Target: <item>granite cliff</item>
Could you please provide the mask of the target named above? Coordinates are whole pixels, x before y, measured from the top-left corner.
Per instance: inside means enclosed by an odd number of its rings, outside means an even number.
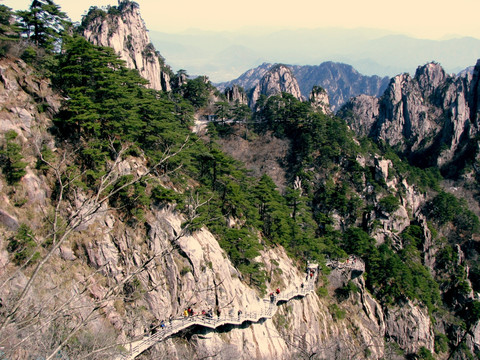
[[[256,308],[261,295],[233,265],[219,245],[218,240],[205,228],[190,232],[182,226],[186,219],[173,205],[153,206],[145,215],[144,223],[131,224],[125,223],[119,210],[102,205],[80,222],[52,255],[52,262],[42,269],[43,276],[35,283],[27,300],[29,308],[50,315],[28,325],[28,329],[14,321],[3,328],[2,345],[12,359],[48,353],[51,345],[47,341],[53,330],[60,331],[64,319],[82,325],[82,333],[77,336],[78,341],[91,352],[113,343],[126,344],[149,333],[152,325],[170,317],[181,318],[184,309],[190,305],[197,311],[216,307],[225,312],[248,311]],[[386,352],[383,338],[387,335],[405,342],[404,349],[415,352],[420,344],[432,349],[431,324],[413,304],[403,311],[402,319],[394,317],[395,328],[389,327],[391,314],[383,312],[382,307],[366,290],[361,274],[363,267],[353,276],[343,262],[332,267],[330,294],[353,278],[360,291],[340,303],[340,310],[346,314],[345,321],[331,309],[333,299],[318,296],[314,293],[281,305],[273,319],[240,326],[226,327],[217,332],[195,327],[175,335],[149,349],[139,358],[149,358],[163,353],[164,358],[179,359],[195,356],[215,356],[222,359],[281,358],[297,358],[305,354],[322,353],[321,358],[342,358],[354,353],[356,358],[363,358],[367,351],[370,358],[382,358]],[[10,302],[24,286],[30,274],[30,268],[19,270],[11,260],[7,244],[21,224],[28,223],[38,243],[44,243],[48,237],[45,219],[58,206],[63,217],[70,220],[79,211],[85,211],[90,195],[81,189],[72,197],[61,203],[51,187],[55,180],[55,173],[35,166],[41,149],[49,149],[60,162],[73,150],[57,145],[48,130],[52,125],[52,118],[60,108],[61,98],[52,91],[47,80],[36,77],[33,70],[20,60],[2,60],[0,64],[2,111],[2,134],[12,130],[17,132],[27,166],[26,174],[15,188],[0,177],[2,191],[0,257],[2,267],[0,293],[3,315],[16,304]],[[282,292],[297,288],[305,281],[304,265],[290,259],[281,246],[264,249],[259,259],[270,275],[267,288],[280,288]],[[112,164],[113,175],[141,176],[149,171],[144,158],[127,156]],[[422,323],[425,329],[406,336],[404,332],[409,322]],[[112,358],[122,350],[106,348],[98,358]],[[86,321],[85,316],[100,306],[102,311]],[[56,296],[53,300],[42,288],[55,289]],[[317,286],[325,285],[327,279],[319,279]],[[78,348],[69,355],[82,354],[82,349]],[[24,309],[20,308],[16,316],[22,316]],[[54,316],[60,312],[69,318]],[[45,110],[38,112],[40,102]],[[409,340],[414,335],[415,343]]]
[[[260,80],[258,84],[252,89],[249,98],[249,105],[253,108],[261,95],[270,96],[280,94],[284,92],[292,95],[298,99],[302,99],[302,95],[298,83],[289,67],[279,64],[270,68]]]
[[[0,58],[0,235],[0,355],[7,358],[172,359],[198,358],[239,359],[401,359],[438,357],[464,360],[480,352],[478,238],[480,223],[467,204],[441,190],[447,183],[354,136],[352,128],[361,135],[379,133],[400,150],[411,154],[435,143],[437,134],[453,140],[441,149],[444,163],[465,157],[475,140],[478,118],[480,62],[471,76],[451,77],[435,63],[419,68],[414,78],[404,74],[393,79],[382,100],[363,95],[364,102],[345,108],[343,115],[352,119],[350,128],[330,112],[328,92],[317,85],[306,102],[290,68],[280,64],[266,70],[252,94],[265,99],[241,121],[211,121],[206,134],[191,134],[192,118],[226,103],[204,76],[193,80],[181,75],[169,96],[141,86],[135,72],[112,67],[90,43],[77,36],[58,56],[64,73],[50,75],[54,85],[37,70],[14,56]],[[93,24],[87,39],[120,44],[142,33],[138,5],[127,0],[105,11],[92,8],[85,24]],[[218,318],[259,311],[269,293],[274,315],[226,323],[215,329],[189,319],[211,309]],[[137,63],[155,58],[144,54],[149,39],[139,35],[138,46],[116,50],[131,60],[129,67],[140,70]],[[136,352],[131,348],[163,331],[168,321],[193,323]],[[234,86],[226,94],[227,101],[245,104],[245,92]],[[297,294],[277,303],[274,292]],[[452,136],[440,123],[444,120],[459,132]],[[307,270],[313,258],[319,266],[315,276]],[[233,158],[246,158],[249,171]],[[68,58],[83,59],[72,69]],[[154,67],[142,75],[156,78]],[[474,178],[463,189],[473,191]],[[390,114],[392,126],[380,114]],[[113,83],[105,95],[104,83]],[[365,121],[354,113],[367,114]]]
[[[158,90],[171,91],[170,78],[170,72],[165,65],[164,61],[151,42],[148,33],[145,23],[141,17],[138,4],[130,1],[120,1],[118,7],[112,7],[107,11],[102,10],[95,7],[90,9],[89,13],[85,16],[82,23],[83,35],[86,39],[96,45],[110,47],[126,62],[126,67],[138,70],[141,76],[150,82],[149,87]]]
[[[90,358],[112,358],[122,353],[122,348],[110,346],[118,343],[128,353],[128,342],[141,338],[162,320],[181,317],[184,309],[190,306],[197,311],[217,307],[223,312],[247,311],[256,307],[262,295],[233,264],[220,246],[217,238],[204,227],[194,231],[184,227],[187,215],[177,210],[173,204],[153,205],[146,211],[142,222],[125,221],[120,209],[96,203],[95,195],[80,187],[63,200],[55,188],[59,175],[67,177],[66,166],[76,151],[57,139],[47,130],[52,128],[52,119],[59,111],[62,98],[50,89],[49,82],[35,75],[34,70],[20,60],[5,59],[0,62],[2,111],[2,135],[10,130],[16,131],[26,165],[26,173],[17,186],[12,186],[1,176],[2,202],[0,253],[2,314],[8,314],[16,306],[14,301],[31,276],[32,267],[19,268],[12,259],[10,244],[22,225],[27,223],[38,244],[49,244],[50,214],[57,214],[66,220],[69,235],[58,242],[22,304],[6,323],[2,317],[2,346],[13,360],[33,355],[46,356],[58,345],[56,334],[61,338],[70,334],[72,324],[81,327],[81,332],[74,334],[78,347],[66,346],[59,352],[65,356],[83,356],[86,352],[96,352]],[[178,359],[200,356],[215,356],[222,359],[281,358],[296,358],[316,353],[325,359],[349,357],[381,359],[388,350],[384,342],[385,335],[394,339],[407,351],[416,352],[420,345],[432,350],[432,325],[423,310],[411,304],[401,310],[402,316],[386,311],[366,290],[361,274],[365,270],[350,270],[343,260],[332,267],[331,275],[321,275],[316,286],[324,287],[327,292],[320,297],[315,292],[281,305],[273,319],[212,331],[196,327],[176,334],[148,349],[139,359],[162,355],[166,358]],[[289,258],[281,246],[266,246],[257,260],[264,264],[269,277],[265,285],[269,289],[280,288],[283,293],[299,287],[304,280],[304,264]],[[144,156],[121,155],[111,163],[109,176],[116,178],[123,176],[140,177],[150,173]],[[335,291],[352,280],[359,290],[336,304]],[[47,168],[37,165],[40,154],[52,154]],[[167,176],[156,178],[152,172],[151,181],[159,181],[165,186],[172,186]],[[418,331],[406,330],[410,323],[422,323]],[[29,315],[34,308],[41,316],[30,319]],[[43,257],[49,245],[38,252]]]
[[[392,78],[388,87],[382,97],[378,98],[362,95],[355,98],[345,105],[339,113],[360,136],[369,136],[375,139],[384,141],[404,154],[417,164],[424,166],[436,166],[443,167],[454,164],[460,168],[467,162],[476,159],[477,154],[475,138],[478,132],[478,117],[479,107],[478,103],[480,63],[476,65],[473,75],[457,76],[447,74],[438,63],[430,63],[419,67],[413,77],[408,74],[402,74]]]

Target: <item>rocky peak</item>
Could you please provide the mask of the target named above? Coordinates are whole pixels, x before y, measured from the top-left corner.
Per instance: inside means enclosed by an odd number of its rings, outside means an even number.
[[[363,97],[352,99],[339,113],[358,134],[371,136],[375,139],[384,141],[400,150],[416,164],[422,166],[444,166],[452,163],[471,153],[479,152],[471,145],[477,142],[472,142],[478,132],[478,124],[480,77],[480,62],[478,62],[471,77],[457,77],[446,74],[442,67],[436,63],[430,63],[418,68],[413,78],[408,74],[402,74],[393,78],[382,97],[377,101]]]
[[[108,12],[104,12],[103,10],[95,9],[97,16],[95,16],[91,10],[84,20],[86,22],[83,26],[83,36],[89,41],[96,45],[109,47],[113,48],[122,60],[126,61],[127,67],[138,70],[139,74],[150,82],[149,87],[158,90],[170,91],[170,78],[168,74],[162,70],[162,66],[158,54],[150,40],[146,26],[140,14],[139,4],[126,0],[128,1],[119,1],[119,8],[110,8]]]
[[[329,97],[327,91],[321,87],[317,86],[314,86],[312,90],[309,98],[310,102],[315,109],[325,114],[331,114],[332,112],[330,108]]]
[[[412,81],[411,77],[408,73],[404,73],[396,76],[392,78],[385,92],[383,97],[386,98],[391,99],[393,103],[397,103],[401,101],[404,93],[407,88],[408,88]]]
[[[423,66],[419,66],[416,71],[415,78],[419,86],[423,91],[431,93],[437,88],[444,82],[447,76],[444,70],[440,64],[432,62]]]
[[[470,93],[469,101],[470,105],[470,121],[478,125],[480,118],[480,58],[476,64],[474,68],[472,78],[470,84],[469,95]]]
[[[288,65],[296,79],[303,97],[308,98],[314,86],[320,86],[326,90],[329,96],[330,109],[335,112],[351,98],[363,94],[374,96],[378,96],[382,95],[391,80],[387,77],[371,76],[364,76],[357,71],[350,65],[340,63],[330,62],[324,62],[319,65]],[[275,65],[268,63],[265,63],[253,69],[248,70],[239,77],[229,82],[221,83],[216,85],[221,91],[235,84],[241,86],[250,94],[249,90],[257,86],[263,76]]]
[[[260,95],[270,96],[280,94],[284,92],[292,95],[301,101],[303,98],[300,91],[299,85],[290,68],[282,64],[278,64],[269,69],[269,70],[263,77],[253,90],[250,105],[252,108],[256,103]]]

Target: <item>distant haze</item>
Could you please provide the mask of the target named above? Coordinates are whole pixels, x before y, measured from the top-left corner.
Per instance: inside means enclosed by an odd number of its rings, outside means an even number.
[[[271,31],[213,32],[197,30],[192,30],[174,34],[150,31],[151,39],[155,46],[175,70],[184,69],[191,75],[208,75],[213,82],[227,81],[235,78],[245,71],[264,62],[274,62],[303,65],[317,65],[325,61],[336,61],[352,65],[360,72],[366,75],[393,76],[399,73],[414,72],[417,66],[433,61],[439,62],[449,73],[457,73],[469,66],[475,65],[476,60],[480,58],[480,40],[466,37],[447,40],[431,40],[419,39],[375,29],[354,29],[323,28],[319,29],[307,29]]]
[[[404,0],[399,2],[380,0],[338,0],[334,1],[300,0],[295,1],[279,0],[247,0],[227,2],[223,0],[179,0],[173,1],[137,0],[149,29],[165,32],[177,32],[192,28],[219,31],[236,31],[242,27],[285,28],[309,28],[330,27],[353,28],[364,27],[379,28],[420,38],[440,39],[450,35],[480,37],[480,23],[477,18],[480,13],[480,0],[457,0],[453,2],[448,0]],[[83,12],[91,6],[117,5],[117,0],[55,0],[74,21],[79,21]],[[30,0],[3,0],[4,4],[15,9],[26,9],[31,2]]]
[[[339,0],[335,1],[299,0],[294,2],[283,0],[244,0],[240,2],[226,2],[222,0],[179,0],[175,1],[137,0],[142,15],[155,45],[175,71],[183,67],[191,74],[207,74],[214,81],[232,80],[244,71],[265,61],[315,65],[327,60],[344,62],[352,65],[364,74],[394,75],[400,72],[413,71],[416,66],[433,60],[439,62],[450,72],[456,72],[475,63],[480,54],[479,38],[480,34],[480,0],[457,0],[453,3],[445,0],[405,0],[400,3],[382,0]],[[117,5],[117,0],[55,0],[73,21],[79,21],[90,6]],[[28,8],[32,0],[0,0],[2,4],[9,6],[16,10]]]

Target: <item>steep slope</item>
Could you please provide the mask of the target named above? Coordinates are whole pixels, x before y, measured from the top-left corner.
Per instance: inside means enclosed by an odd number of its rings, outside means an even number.
[[[340,63],[329,62],[325,62],[317,66],[303,65],[286,65],[291,68],[294,77],[297,79],[301,93],[304,98],[308,98],[314,86],[319,86],[328,91],[332,111],[336,111],[346,102],[352,97],[364,94],[375,96],[381,95],[387,87],[389,80],[387,77],[381,78],[377,76],[364,76],[357,72],[352,66]],[[218,84],[219,90],[236,84],[247,90],[256,86],[273,64],[264,63],[258,67],[250,70],[246,72],[236,79],[225,83]]]
[[[405,353],[406,358],[423,346],[428,350],[433,343],[434,333],[446,334],[453,349],[461,342],[469,345],[465,355],[479,350],[469,330],[465,332],[451,316],[473,330],[478,322],[478,316],[469,317],[471,307],[480,305],[475,294],[479,290],[478,273],[478,233],[480,225],[475,214],[452,195],[441,191],[441,176],[434,170],[423,171],[405,164],[391,149],[381,145],[377,148],[368,140],[357,141],[352,135],[348,126],[339,119],[317,111],[312,103],[302,103],[289,94],[284,93],[264,100],[257,106],[252,127],[248,124],[234,124],[230,130],[223,129],[222,148],[239,158],[249,160],[248,166],[254,171],[270,174],[283,191],[292,211],[290,215],[302,228],[300,241],[295,245],[300,246],[309,242],[308,237],[315,237],[314,244],[326,247],[333,258],[339,256],[334,249],[337,243],[348,253],[354,253],[365,258],[368,288],[381,301],[387,339],[393,339]],[[443,81],[443,73],[432,69],[419,77],[422,87],[431,92]],[[278,219],[273,218],[277,235],[286,232]],[[315,225],[310,220],[305,208],[310,209],[315,219]],[[467,184],[475,191],[475,179]],[[424,304],[423,312],[417,312],[419,303]],[[435,319],[434,324],[425,319],[430,316]],[[409,314],[408,319],[402,317],[403,310]],[[411,335],[418,340],[405,341]],[[329,277],[330,284],[335,284],[335,278]],[[457,353],[454,357],[463,358]]]
[[[424,166],[443,166],[455,163],[457,170],[463,168],[465,162],[475,159],[477,154],[475,137],[478,132],[478,116],[479,108],[478,101],[480,62],[477,62],[473,75],[458,77],[446,74],[442,67],[436,63],[430,63],[418,68],[414,77],[406,73],[393,78],[383,96],[379,99],[367,96],[359,96],[344,106],[340,113],[357,133],[362,136],[370,136],[376,140],[382,140],[408,156],[417,164]]]
[[[123,350],[114,344],[127,344],[158,328],[160,321],[171,317],[181,319],[184,308],[193,307],[196,312],[218,307],[223,313],[254,312],[261,298],[258,290],[249,285],[248,279],[233,265],[215,237],[205,228],[190,232],[185,226],[185,216],[172,205],[157,203],[146,209],[142,223],[126,219],[122,209],[95,202],[96,194],[81,186],[70,192],[63,199],[58,191],[60,179],[67,180],[76,151],[65,140],[57,144],[47,130],[53,126],[51,117],[60,109],[60,97],[51,91],[48,81],[35,76],[33,70],[20,61],[3,60],[0,64],[1,81],[0,96],[4,121],[1,131],[2,139],[8,129],[17,131],[26,165],[26,173],[17,185],[7,183],[4,172],[0,177],[2,204],[0,250],[1,274],[0,296],[2,300],[1,325],[16,305],[16,300],[37,263],[21,266],[25,259],[15,257],[11,242],[26,224],[40,246],[38,256],[46,261],[22,305],[12,314],[5,328],[1,328],[0,345],[9,358],[16,359],[60,354],[65,357],[78,358],[88,353],[90,359],[116,358]],[[339,305],[349,320],[340,320],[331,308],[332,298],[320,298],[314,293],[279,306],[277,314],[271,319],[241,326],[226,326],[216,332],[197,327],[168,338],[147,350],[147,357],[163,354],[163,358],[180,359],[196,356],[215,356],[221,359],[282,358],[295,357],[299,354],[320,352],[326,359],[354,353],[363,358],[363,350],[367,348],[371,358],[383,357],[385,327],[380,306],[364,289],[363,279],[351,268],[342,263],[333,265],[331,293],[354,277],[361,291]],[[267,289],[280,288],[282,293],[297,292],[306,275],[280,246],[264,249],[259,257],[269,275]],[[120,155],[111,165],[108,177],[115,179],[122,175],[136,177],[148,174],[148,164],[144,157]],[[66,221],[69,237],[63,237],[64,227],[58,234],[61,238],[49,256],[51,234],[56,231],[51,218],[52,212]],[[173,185],[163,176],[157,179],[153,174],[149,181],[159,181],[165,186]],[[419,343],[431,347],[431,339],[419,333]],[[49,166],[38,166],[40,151],[48,160]],[[55,350],[62,340],[73,335],[74,339]],[[324,284],[325,279],[319,279],[317,286]]]
[[[121,59],[125,60],[128,68],[138,70],[141,76],[149,81],[149,87],[158,90],[170,91],[170,77],[161,61],[161,57],[154,47],[149,38],[148,31],[142,18],[141,17],[138,4],[130,1],[121,1],[118,7],[111,7],[108,12],[96,8],[92,8],[82,22],[83,32],[83,36],[89,41],[96,45],[110,47],[114,49]]]
[[[5,127],[0,131],[15,130],[21,143],[27,170],[17,185],[8,184],[3,168],[0,177],[3,203],[0,248],[2,267],[0,291],[2,302],[0,343],[9,358],[16,359],[60,353],[64,357],[79,358],[88,354],[91,359],[115,358],[123,349],[112,345],[123,344],[128,352],[128,344],[157,329],[161,320],[180,319],[185,308],[192,307],[196,312],[218,307],[222,313],[254,311],[263,295],[252,284],[250,277],[237,269],[218,243],[226,240],[215,236],[205,227],[189,228],[190,220],[202,206],[194,196],[186,198],[188,212],[182,212],[180,204],[169,203],[164,196],[169,190],[175,195],[176,184],[170,174],[152,172],[145,154],[117,150],[118,143],[112,143],[112,154],[98,188],[77,182],[82,175],[74,162],[82,144],[52,136],[46,129],[56,129],[51,117],[60,109],[59,97],[52,92],[46,80],[37,78],[33,70],[20,61],[4,60],[1,64],[2,84],[0,95]],[[281,305],[272,319],[236,326],[225,326],[215,331],[196,326],[170,337],[148,349],[145,356],[178,359],[206,356],[215,356],[222,359],[281,358],[297,358],[303,354],[321,354],[319,358],[382,358],[388,350],[383,338],[393,339],[408,353],[417,352],[421,346],[433,351],[433,326],[426,310],[410,302],[389,307],[379,304],[365,288],[362,261],[358,257],[331,262],[332,270],[328,276],[323,270],[316,284],[320,298],[315,292]],[[303,261],[289,259],[283,247],[263,245],[263,249],[257,259],[263,265],[268,277],[264,285],[269,289],[281,288],[281,292],[296,291],[305,277]],[[144,210],[142,217],[132,218],[118,202],[98,202],[99,198],[113,189],[101,183],[110,179],[117,185],[122,176],[142,182],[144,176],[164,192],[158,195],[149,186],[139,189],[155,199]],[[417,215],[421,200],[410,187],[388,175],[382,161],[364,160],[392,187],[404,188],[405,195],[400,208],[391,220],[373,209],[369,221],[384,225],[375,233],[376,238],[394,237],[397,230],[409,225],[408,207]],[[20,241],[26,225],[35,241],[34,248],[46,262],[21,306],[16,308],[18,296],[32,276],[36,263],[23,266],[22,249],[15,248],[15,241]],[[121,196],[138,199],[129,206],[140,207],[138,193],[132,189]],[[358,290],[346,295],[338,296],[351,281]],[[241,221],[229,216],[228,227],[236,231]],[[337,227],[345,226],[339,214]],[[199,186],[190,178],[187,186]],[[65,189],[62,181],[73,180]],[[384,194],[372,195],[379,199]]]
[[[346,123],[328,113],[326,90],[316,86],[310,102],[302,102],[291,70],[280,65],[264,75],[264,96],[252,116],[246,106],[236,106],[243,114],[238,121],[211,121],[205,140],[190,133],[193,113],[228,105],[203,77],[191,80],[181,76],[173,94],[163,94],[144,87],[136,71],[126,69],[109,48],[97,48],[83,38],[77,37],[66,40],[51,75],[57,95],[39,72],[18,59],[0,58],[0,92],[2,123],[0,130],[0,344],[2,356],[11,359],[40,358],[108,359],[131,358],[188,359],[192,358],[245,359],[333,359],[430,358],[433,351],[441,358],[470,359],[479,354],[480,303],[476,294],[480,289],[479,246],[480,221],[461,200],[440,190],[440,174],[411,167],[386,147],[356,137]],[[223,153],[216,142],[217,137],[241,139],[254,172],[272,172],[283,185],[283,196],[268,176],[251,177],[243,165]],[[449,76],[434,66],[421,72],[417,80],[419,92],[435,94]],[[479,104],[479,70],[465,80],[471,84],[468,103]],[[243,100],[242,90],[233,88],[230,101]],[[318,275],[309,271],[307,258],[320,265]],[[202,310],[216,312],[216,321],[199,315]],[[163,328],[170,318],[174,332]],[[280,295],[266,298],[276,288]]]

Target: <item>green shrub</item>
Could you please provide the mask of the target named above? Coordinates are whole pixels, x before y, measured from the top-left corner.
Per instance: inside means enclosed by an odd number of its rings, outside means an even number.
[[[40,255],[38,252],[34,252],[37,245],[34,239],[34,235],[32,230],[25,224],[21,224],[17,232],[9,241],[7,248],[9,252],[14,254],[13,257],[14,262],[18,265],[21,265],[31,257],[30,264],[36,261]]]
[[[382,211],[387,213],[390,214],[394,213],[399,208],[400,204],[399,200],[393,195],[389,195],[387,196],[382,198],[379,202],[379,207]]]
[[[426,360],[435,360],[431,352],[426,348],[422,346],[419,350],[418,353],[418,355],[419,359]]]
[[[445,334],[441,333],[439,333],[435,335],[435,352],[438,354],[442,353],[446,353],[448,350],[448,342],[449,342],[448,338]]]
[[[151,199],[154,203],[159,204],[172,203],[177,202],[180,197],[175,191],[164,187],[160,185],[158,185],[153,188],[151,192]]]
[[[34,64],[37,58],[37,51],[34,47],[30,46],[26,48],[23,51],[22,55],[20,56],[22,60],[26,62],[28,64]]]
[[[338,299],[341,301],[348,299],[350,295],[359,291],[358,287],[351,281],[347,281],[349,282],[344,286],[340,288],[336,289],[336,294]]]
[[[335,321],[343,320],[344,319],[346,315],[346,311],[342,309],[339,308],[337,304],[331,304],[328,308],[330,313]]]
[[[180,271],[180,275],[183,276],[190,272],[191,272],[191,268],[187,266],[184,266]]]
[[[480,231],[480,222],[477,216],[473,212],[468,209],[468,205],[464,199],[458,199],[453,195],[442,191],[427,205],[427,212],[431,219],[435,220],[440,226],[450,222],[454,224],[458,230],[473,233]]]
[[[6,143],[0,151],[0,163],[4,174],[8,183],[12,185],[20,181],[20,180],[26,173],[25,169],[27,165],[27,163],[23,161],[22,148],[19,144],[14,141],[18,135],[15,131],[11,130],[5,133],[5,137]]]
[[[319,287],[316,291],[317,295],[320,297],[326,297],[328,296],[328,292],[327,288],[322,286],[323,287]]]

